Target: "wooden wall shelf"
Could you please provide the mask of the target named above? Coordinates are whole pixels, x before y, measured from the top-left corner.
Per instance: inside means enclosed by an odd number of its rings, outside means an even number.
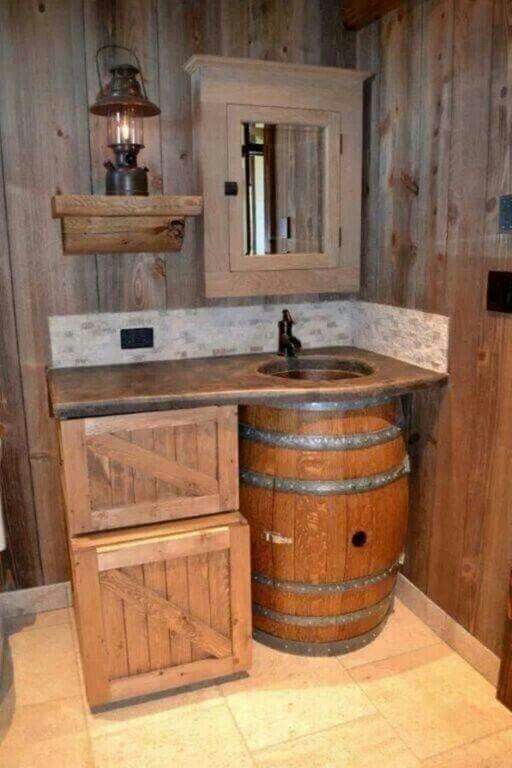
[[[57,195],[52,198],[52,216],[61,220],[64,254],[156,252],[181,250],[184,236],[186,217],[201,215],[203,207],[203,199],[199,196],[173,196],[169,195],[141,196],[75,195]]]

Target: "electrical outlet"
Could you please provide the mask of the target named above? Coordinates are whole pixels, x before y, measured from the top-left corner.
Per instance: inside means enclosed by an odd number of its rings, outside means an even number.
[[[121,329],[120,335],[121,349],[129,349],[150,348],[154,346],[154,336],[153,327],[141,328]]]

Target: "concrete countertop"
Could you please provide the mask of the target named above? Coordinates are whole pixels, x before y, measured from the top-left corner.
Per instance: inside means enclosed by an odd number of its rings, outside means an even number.
[[[425,369],[385,356],[352,347],[331,347],[306,350],[300,356],[323,355],[335,355],[365,363],[373,369],[372,373],[361,377],[328,381],[314,381],[287,379],[262,373],[257,369],[267,364],[282,359],[271,353],[238,355],[106,366],[63,368],[49,369],[48,376],[51,409],[55,418],[64,419],[212,405],[285,402],[303,402],[336,400],[351,401],[371,397],[393,397],[415,390],[447,383],[448,375]]]

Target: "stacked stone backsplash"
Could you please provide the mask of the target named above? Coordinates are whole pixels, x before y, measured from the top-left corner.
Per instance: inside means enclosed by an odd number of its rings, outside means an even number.
[[[53,367],[86,366],[275,351],[277,347],[277,323],[281,316],[281,305],[261,305],[234,307],[210,307],[206,308],[56,316],[50,318],[50,331]],[[329,301],[282,304],[289,308],[296,322],[296,333],[305,348],[352,345],[395,357],[408,362],[440,371],[447,371],[448,317],[354,300]],[[120,344],[121,328],[152,327],[154,331],[154,347],[132,350],[122,350]]]

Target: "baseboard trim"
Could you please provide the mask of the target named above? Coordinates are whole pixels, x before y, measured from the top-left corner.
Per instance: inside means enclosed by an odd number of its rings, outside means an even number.
[[[4,592],[0,593],[0,614],[5,618],[9,618],[60,609],[70,606],[72,602],[70,581],[55,584],[25,589]]]
[[[407,579],[403,574],[399,574],[397,582],[396,595],[406,607],[410,610],[446,643],[452,648],[494,686],[497,687],[500,663],[500,658],[485,646]]]

